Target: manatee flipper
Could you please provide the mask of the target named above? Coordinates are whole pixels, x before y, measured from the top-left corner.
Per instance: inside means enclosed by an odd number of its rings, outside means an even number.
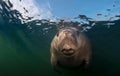
[[[90,67],[91,57],[89,53],[88,57],[87,55],[84,61],[85,61],[85,63],[84,68],[87,69]]]
[[[51,63],[53,68],[56,72],[61,73],[60,68],[58,64],[58,62],[56,58],[52,55],[51,58]]]

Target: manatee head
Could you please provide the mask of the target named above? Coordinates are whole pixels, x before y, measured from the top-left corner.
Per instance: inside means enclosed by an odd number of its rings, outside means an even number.
[[[60,29],[60,30],[56,35],[58,39],[58,51],[62,54],[68,56],[74,55],[74,54],[76,51],[78,45],[77,44],[77,38],[79,34],[79,33],[78,29],[69,27],[69,28]]]

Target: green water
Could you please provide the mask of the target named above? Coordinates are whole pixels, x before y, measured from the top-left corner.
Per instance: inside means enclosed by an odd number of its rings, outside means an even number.
[[[101,21],[97,23],[93,28],[84,33],[87,35],[91,42],[92,46],[92,57],[93,57],[91,65],[89,69],[87,70],[69,70],[63,69],[62,74],[60,74],[54,71],[50,63],[50,44],[52,39],[57,31],[56,32],[57,28],[55,26],[51,25],[52,29],[48,30],[48,33],[44,33],[46,32],[42,29],[51,26],[46,23],[41,25],[42,26],[38,26],[34,25],[37,23],[34,21],[32,21],[27,24],[22,24],[19,19],[15,17],[13,18],[11,24],[9,21],[11,18],[5,14],[14,15],[14,13],[12,14],[7,11],[11,11],[10,10],[6,10],[5,8],[2,10],[0,8],[0,76],[89,76],[113,76],[120,75],[120,29],[120,19],[111,22],[116,23],[109,28],[108,29],[107,24],[105,27],[104,22],[109,23],[109,21]],[[32,28],[32,30],[27,27],[29,24]],[[1,6],[4,7],[4,6],[5,5]],[[5,15],[5,16],[3,15],[4,13]]]
[[[113,76],[119,74],[120,66],[120,42],[120,32],[119,19],[116,23],[116,25],[115,25],[109,29],[105,28],[107,27],[97,25],[92,29],[90,31],[86,32],[86,34],[90,39],[92,44],[93,50],[93,58],[91,66],[88,70],[82,71],[84,70],[68,71],[64,70],[62,74],[60,74],[56,73],[52,68],[50,62],[50,54],[49,50],[50,46],[50,43],[55,34],[55,31],[50,31],[50,33],[45,35],[40,35],[43,33],[38,31],[33,32],[29,32],[28,29],[25,28],[24,25],[8,24],[4,24],[5,27],[2,26],[0,30],[0,76],[50,76],[48,75],[55,76],[79,76],[83,75],[85,76],[89,75],[98,76]]]
[[[2,30],[0,33],[0,75],[3,76],[8,76],[12,75],[19,76],[30,76],[45,75],[49,75],[48,73],[44,73],[49,71],[51,70],[50,66],[49,57],[50,56],[49,53],[49,44],[47,44],[42,40],[38,37],[36,38],[32,35],[28,35],[28,34],[24,32],[26,31],[16,28],[13,27],[11,28],[10,29],[8,25],[8,29],[10,30]],[[11,24],[10,26],[12,26]]]

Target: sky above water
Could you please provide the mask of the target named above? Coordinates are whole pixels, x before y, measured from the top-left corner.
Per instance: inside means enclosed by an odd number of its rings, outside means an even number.
[[[120,1],[118,0],[17,0],[13,1],[15,0],[10,0],[13,4],[14,5],[13,9],[16,9],[20,11],[24,17],[26,16],[30,16],[35,18],[36,19],[46,19],[50,18],[50,19],[58,17],[56,18],[72,18],[76,17],[80,14],[81,15],[85,15],[91,18],[101,19],[102,20],[107,19],[116,15],[116,14],[120,14]],[[25,9],[29,11],[30,12],[27,12],[26,14]],[[99,16],[97,14],[103,14]]]
[[[111,9],[112,12],[111,15],[114,14],[118,13],[118,11],[113,10],[117,8],[113,7],[114,4],[118,5],[116,4],[120,1],[118,0],[37,0],[35,1],[39,4],[38,5],[44,4],[48,4],[47,5],[49,8],[53,15],[60,17],[74,17],[80,14],[82,14],[92,17],[96,17],[94,16],[98,13],[107,14],[110,12],[105,9]]]

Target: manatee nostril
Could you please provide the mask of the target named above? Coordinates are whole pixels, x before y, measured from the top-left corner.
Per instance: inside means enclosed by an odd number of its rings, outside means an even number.
[[[71,48],[69,49],[62,49],[61,52],[66,55],[70,55],[74,54],[75,51]]]
[[[62,49],[62,53],[64,51],[69,51],[73,49],[71,48],[69,49]]]

